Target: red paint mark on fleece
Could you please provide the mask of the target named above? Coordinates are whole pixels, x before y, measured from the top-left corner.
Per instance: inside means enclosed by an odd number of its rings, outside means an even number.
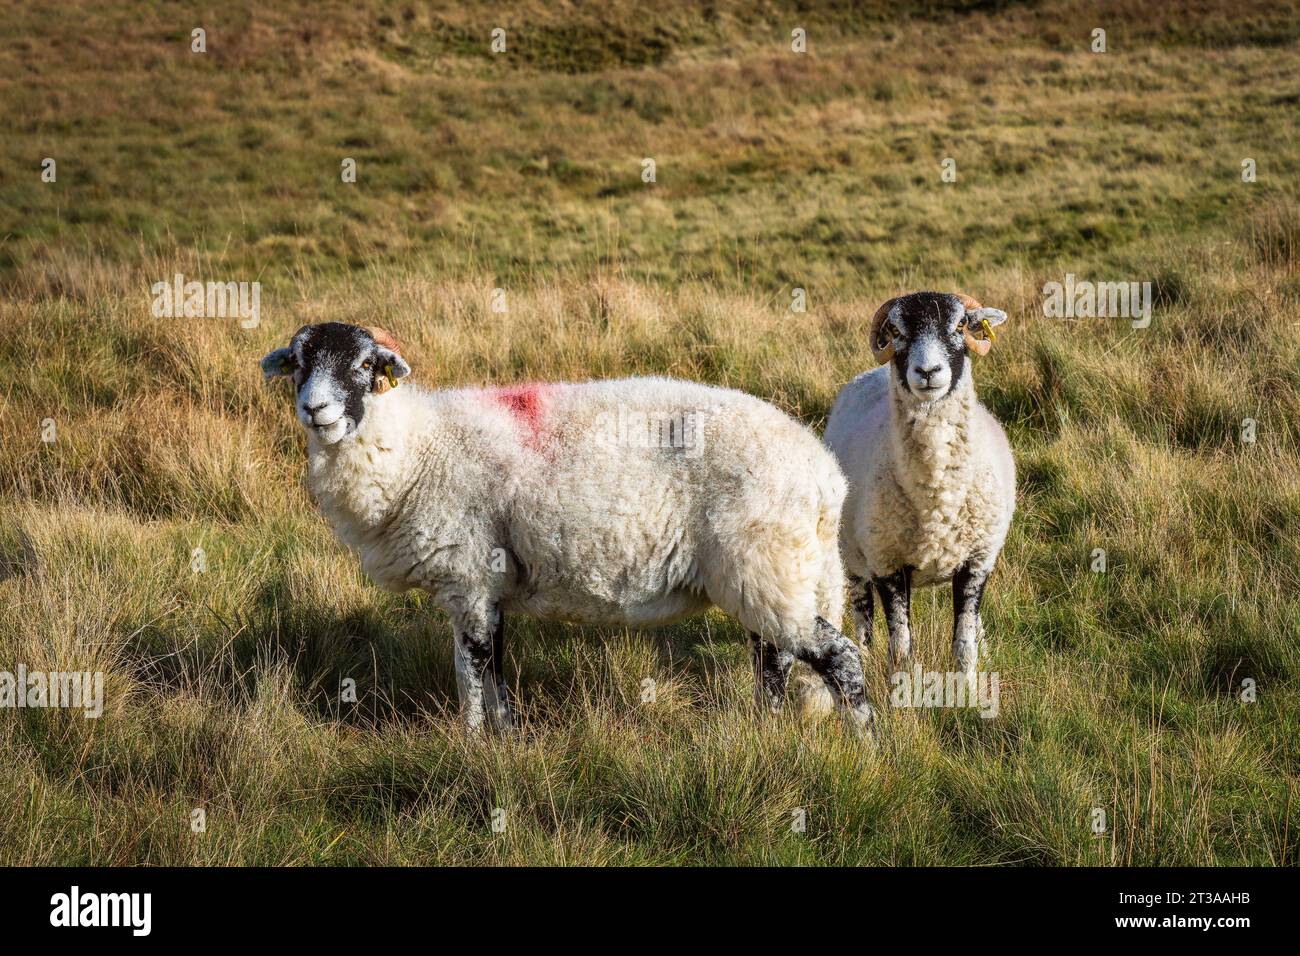
[[[523,432],[525,445],[536,450],[541,450],[545,442],[544,428],[545,422],[545,409],[548,386],[533,383],[499,388],[488,390],[491,397],[509,411]]]

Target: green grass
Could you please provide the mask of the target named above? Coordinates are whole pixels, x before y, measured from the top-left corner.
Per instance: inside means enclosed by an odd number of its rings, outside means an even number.
[[[1300,68],[1295,6],[953,3],[692,5],[458,5],[454,11],[374,3],[236,5],[204,17],[210,52],[189,53],[193,16],[175,5],[6,7],[0,18],[0,665],[105,672],[104,717],[48,710],[0,711],[0,862],[57,864],[642,863],[1293,865],[1299,863],[1293,805],[1300,762],[1300,376],[1296,90]],[[380,592],[325,529],[302,488],[302,440],[282,390],[262,385],[255,361],[309,320],[381,322],[404,337],[418,381],[451,384],[664,373],[745,388],[821,428],[839,386],[871,363],[863,329],[882,299],[915,288],[962,289],[1012,316],[976,375],[981,397],[1007,426],[1020,468],[1019,512],[984,607],[1001,714],[886,709],[878,748],[864,750],[830,721],[752,714],[747,650],[737,624],[716,614],[650,633],[510,620],[507,669],[523,700],[523,728],[510,739],[469,740],[456,729],[448,624],[423,595]],[[152,317],[148,286],[178,271],[192,278],[263,282],[262,323]],[[1155,284],[1154,322],[1043,318],[1041,287],[1065,274]],[[927,590],[913,601],[918,660],[947,668],[950,599]],[[879,650],[865,660],[873,699],[888,701],[888,667]],[[788,52],[792,27],[808,29],[809,54]],[[1106,27],[1110,53],[1088,52],[1092,27]],[[508,30],[508,54],[487,53],[488,33]],[[808,290],[808,312],[789,312],[792,287]],[[42,157],[58,159],[58,182],[40,182]],[[358,183],[340,182],[343,157],[358,159]],[[642,158],[657,160],[657,183],[640,182]],[[940,182],[946,156],[958,159],[958,182]],[[1245,157],[1258,161],[1258,183],[1240,181]],[[490,310],[492,289],[506,289],[509,312]],[[1089,570],[1093,549],[1107,550],[1107,573]],[[202,807],[208,831],[192,833],[189,814]]]

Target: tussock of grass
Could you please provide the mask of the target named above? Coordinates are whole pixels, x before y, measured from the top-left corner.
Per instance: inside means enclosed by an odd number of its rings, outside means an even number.
[[[870,11],[721,4],[710,18],[670,6],[461,8],[442,14],[371,2],[308,16],[306,7],[232,8],[211,23],[209,60],[185,53],[190,23],[98,7],[41,12],[97,26],[55,56],[50,25],[19,9],[0,31],[4,169],[59,156],[59,184],[9,175],[0,189],[0,669],[102,670],[107,684],[103,718],[43,709],[0,713],[0,863],[308,864],[347,863],[1295,864],[1300,602],[1300,362],[1295,197],[1278,184],[1300,157],[1279,123],[1300,72],[1289,9],[1200,3],[1194,17],[1123,2],[1107,5],[1111,54],[1087,53],[1092,18],[1061,4],[896,4]],[[448,625],[423,596],[380,593],[322,527],[301,486],[301,437],[282,388],[263,386],[255,361],[304,322],[334,319],[389,325],[405,339],[418,381],[440,385],[662,373],[745,388],[821,428],[839,385],[871,363],[863,328],[880,299],[907,289],[961,287],[1013,316],[977,375],[981,396],[1007,425],[1020,467],[1020,510],[984,608],[1001,715],[889,709],[888,669],[879,647],[867,660],[870,691],[885,713],[880,748],[864,751],[829,721],[754,718],[744,635],[716,613],[650,634],[510,620],[507,670],[523,694],[523,728],[511,739],[466,740],[456,728]],[[263,324],[153,318],[147,288],[173,275],[264,281]],[[1064,276],[1155,283],[1153,324],[1042,318],[1041,286]],[[947,667],[949,597],[924,591],[914,601],[918,659]],[[482,52],[499,11],[520,56],[502,61]],[[785,54],[795,19],[809,29],[810,56]],[[357,156],[362,182],[338,184],[341,156]],[[958,156],[959,183],[939,184],[938,160]],[[1238,181],[1243,156],[1259,159],[1259,183]],[[638,180],[645,155],[660,163],[653,188]],[[793,286],[809,290],[807,313],[789,312]],[[1093,808],[1106,810],[1107,834],[1092,834]],[[190,832],[193,809],[207,811],[207,832]],[[1106,550],[1107,573],[1089,571],[1095,548]],[[509,312],[491,310],[496,287],[507,289]],[[356,681],[358,703],[340,701],[343,680]]]

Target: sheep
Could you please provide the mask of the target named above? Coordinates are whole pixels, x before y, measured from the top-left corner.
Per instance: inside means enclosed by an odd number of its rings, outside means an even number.
[[[863,373],[840,390],[824,436],[850,482],[843,517],[841,543],[857,639],[864,647],[870,645],[873,613],[872,584],[879,593],[889,633],[890,657],[895,666],[906,663],[911,651],[909,612],[911,588],[952,581],[954,604],[953,653],[960,671],[973,679],[983,630],[979,612],[985,586],[1008,532],[1015,506],[1015,468],[1010,446],[1000,423],[977,401],[967,355],[986,355],[994,339],[992,328],[1006,321],[1006,312],[987,308],[965,295],[919,292],[886,301],[873,317],[869,341],[880,368]]]
[[[376,583],[392,590],[424,589],[450,617],[462,721],[471,730],[508,728],[515,720],[502,664],[505,614],[519,613],[586,624],[649,625],[664,623],[716,606],[739,620],[749,634],[757,704],[768,712],[780,711],[793,661],[808,663],[849,727],[869,737],[872,719],[858,647],[835,627],[843,608],[843,576],[836,537],[846,484],[831,453],[804,427],[772,406],[742,392],[660,377],[475,389],[430,390],[401,384],[411,370],[396,339],[385,330],[331,322],[304,327],[260,363],[267,379],[290,376],[296,389],[296,414],[307,433],[307,486],[341,542],[360,553],[363,569]]]

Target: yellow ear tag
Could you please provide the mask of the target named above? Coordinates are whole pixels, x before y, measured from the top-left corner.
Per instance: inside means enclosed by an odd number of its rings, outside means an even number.
[[[995,336],[988,320],[984,319],[981,323],[981,328],[987,340],[991,343],[995,341]]]
[[[394,374],[392,365],[388,364],[384,368],[385,375],[391,388],[396,388],[398,385],[398,380]]]

